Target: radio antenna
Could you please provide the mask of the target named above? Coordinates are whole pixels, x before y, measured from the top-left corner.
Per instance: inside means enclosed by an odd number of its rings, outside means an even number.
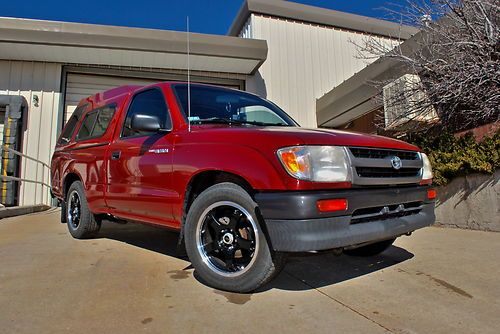
[[[188,132],[191,132],[191,109],[190,78],[190,43],[189,22],[189,16],[186,17],[187,31],[187,88],[188,108]]]

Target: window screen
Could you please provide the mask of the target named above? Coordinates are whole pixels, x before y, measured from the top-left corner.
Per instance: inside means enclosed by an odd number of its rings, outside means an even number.
[[[161,128],[171,128],[171,121],[163,95],[159,89],[151,89],[139,93],[135,95],[131,103],[123,126],[122,137],[142,136],[155,134],[152,132],[138,131],[131,128],[131,122],[134,115],[138,114],[155,116],[159,119]]]

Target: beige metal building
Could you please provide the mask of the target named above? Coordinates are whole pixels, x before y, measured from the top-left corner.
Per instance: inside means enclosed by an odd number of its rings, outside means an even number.
[[[181,32],[12,18],[0,18],[0,96],[22,96],[27,104],[23,111],[19,151],[48,165],[59,133],[80,99],[99,91],[125,84],[144,84],[166,80],[186,80],[187,68],[187,34]],[[229,36],[190,34],[190,67],[193,81],[222,85],[254,92],[275,102],[293,116],[303,126],[318,127],[317,99],[330,92],[367,65],[367,61],[358,59],[355,44],[367,36],[375,36],[385,42],[394,44],[416,33],[412,28],[402,28],[394,23],[278,0],[246,0],[228,32]],[[39,182],[17,182],[18,189],[15,205],[27,205],[51,202],[49,188],[41,183],[50,184],[47,166],[22,156],[15,176]],[[6,119],[4,115],[9,106],[0,106],[0,124]]]

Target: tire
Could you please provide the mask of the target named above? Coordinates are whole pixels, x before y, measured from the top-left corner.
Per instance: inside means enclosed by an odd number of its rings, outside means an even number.
[[[344,251],[345,254],[353,256],[366,257],[377,255],[381,253],[387,249],[392,245],[395,240],[396,239],[388,239],[390,240],[386,240],[357,248],[353,249],[345,250]]]
[[[253,291],[268,282],[277,275],[283,267],[286,260],[285,254],[273,252],[268,244],[257,213],[257,205],[246,191],[235,184],[226,182],[214,185],[202,192],[194,201],[187,214],[184,234],[187,254],[197,274],[204,283],[217,289],[234,292],[244,293]]]
[[[61,205],[61,213],[60,222],[63,224],[67,224],[67,209],[66,202],[62,200],[60,203]]]
[[[100,224],[96,219],[93,213],[89,210],[83,186],[80,181],[74,181],[71,185],[68,191],[66,200],[65,211],[68,230],[73,237],[77,239],[86,239],[95,237],[100,229]]]

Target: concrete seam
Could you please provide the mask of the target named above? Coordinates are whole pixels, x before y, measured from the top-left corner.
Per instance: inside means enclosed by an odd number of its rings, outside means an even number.
[[[330,299],[348,309],[362,317],[377,325],[387,331],[391,333],[395,333],[392,330],[380,323],[372,319],[359,311],[337,299],[320,290],[320,289],[310,284],[306,281],[299,278],[285,270],[282,270],[291,277],[299,281],[305,285],[315,290],[322,295]]]

